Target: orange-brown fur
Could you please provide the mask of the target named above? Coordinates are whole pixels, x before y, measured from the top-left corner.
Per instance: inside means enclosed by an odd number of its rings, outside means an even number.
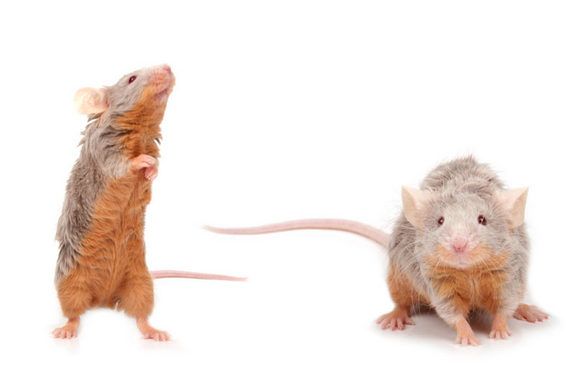
[[[428,276],[435,291],[439,297],[449,299],[460,313],[466,314],[472,309],[482,309],[495,314],[501,305],[501,295],[502,289],[508,278],[504,269],[509,255],[503,254],[492,254],[488,249],[478,248],[472,252],[472,256],[480,260],[475,264],[465,269],[459,269],[440,262],[447,252],[444,248],[438,247],[437,252],[426,259],[426,264],[428,268]]]
[[[123,143],[125,153],[128,158],[133,158],[141,154],[146,154],[158,158],[159,152],[156,142],[161,137],[159,125],[162,120],[164,112],[164,108],[158,107],[154,100],[154,96],[157,91],[155,86],[151,85],[145,89],[139,102],[128,112],[119,117],[116,122],[121,128],[129,130],[135,133],[124,136]]]
[[[151,313],[153,305],[153,289],[152,280],[146,265],[143,235],[145,209],[151,198],[151,183],[144,177],[142,172],[135,173],[129,172],[124,177],[109,181],[93,208],[91,225],[82,243],[77,267],[60,281],[57,288],[64,315],[70,318],[76,318],[89,308],[97,306],[113,307],[117,306],[130,315],[136,317],[146,317]],[[156,140],[160,138],[159,124],[162,120],[164,108],[155,104],[153,98],[155,87],[149,85],[135,107],[116,121],[119,128],[131,131],[123,139],[123,150],[127,160],[142,154],[158,157],[159,153]]]

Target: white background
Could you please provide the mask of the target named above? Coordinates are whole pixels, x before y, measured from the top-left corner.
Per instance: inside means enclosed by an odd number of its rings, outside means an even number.
[[[56,379],[60,382],[143,382],[252,383],[346,382],[370,383],[430,380],[437,382],[481,382],[572,377],[573,309],[574,260],[573,243],[573,149],[575,69],[575,11],[572,1],[210,1],[181,2],[55,1],[5,3],[0,7],[2,171],[0,196],[1,318],[2,382]],[[200,225],[249,225],[303,217],[343,217],[389,229],[400,210],[400,185],[415,185],[439,162],[470,153],[493,165],[510,187],[530,186],[526,218],[533,243],[529,299],[551,313],[553,319],[542,325],[511,321],[512,339],[494,342],[479,328],[481,348],[457,347],[454,332],[433,315],[415,317],[417,325],[402,333],[378,330],[373,320],[393,307],[385,283],[386,254],[375,245],[357,236],[330,232],[303,232],[254,237],[227,237],[204,232]],[[109,310],[92,310],[82,318],[79,340],[53,341],[50,331],[63,322],[52,282],[58,247],[53,238],[68,175],[78,153],[77,144],[86,119],[73,111],[71,98],[78,87],[110,85],[122,75],[140,67],[170,63],[178,80],[164,118],[161,168],[147,218],[148,265],[153,269],[175,268],[250,276],[249,283],[158,280],[153,324],[172,333],[173,341],[163,344],[142,340],[131,318]]]

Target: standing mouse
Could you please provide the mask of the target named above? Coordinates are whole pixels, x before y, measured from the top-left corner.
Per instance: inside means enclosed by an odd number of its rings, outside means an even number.
[[[549,316],[534,306],[521,304],[525,293],[529,243],[524,224],[527,189],[507,190],[494,172],[487,165],[478,163],[474,158],[468,157],[451,161],[438,166],[423,181],[420,189],[404,187],[402,191],[403,212],[397,221],[391,235],[370,226],[352,221],[333,219],[320,219],[300,220],[249,228],[222,228],[206,227],[211,231],[228,234],[259,234],[298,229],[330,229],[356,233],[375,241],[389,250],[388,284],[395,309],[379,318],[376,322],[383,328],[404,330],[407,324],[414,324],[410,316],[420,307],[432,307],[442,319],[457,331],[456,342],[465,345],[479,345],[478,340],[468,322],[468,314],[474,310],[481,310],[493,315],[490,338],[504,339],[511,335],[506,321],[511,317],[532,322],[547,320]]]
[[[236,277],[175,271],[163,271],[149,272],[145,263],[144,230],[145,209],[151,199],[151,182],[157,176],[159,151],[160,127],[168,99],[176,80],[169,66],[163,65],[139,70],[124,76],[113,86],[98,89],[84,88],[77,91],[75,99],[78,110],[90,117],[83,135],[81,152],[68,181],[63,209],[58,225],[56,238],[60,243],[55,280],[61,308],[68,321],[65,325],[52,331],[56,338],[76,338],[80,317],[88,308],[99,307],[119,308],[136,319],[138,328],[145,338],[164,341],[169,339],[168,333],[152,328],[148,321],[153,307],[153,289],[152,278],[176,277],[227,280],[244,280]]]

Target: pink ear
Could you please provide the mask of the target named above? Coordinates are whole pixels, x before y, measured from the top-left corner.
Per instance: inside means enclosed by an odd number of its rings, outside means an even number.
[[[82,88],[77,91],[74,97],[74,101],[76,108],[80,113],[85,114],[91,114],[100,113],[104,111],[108,108],[108,103],[105,90],[104,89],[86,88]]]
[[[524,223],[525,209],[528,190],[527,188],[520,188],[516,189],[506,190],[498,192],[497,197],[500,203],[503,207],[509,214],[511,221],[510,219],[511,228],[516,228]]]
[[[414,226],[418,228],[423,228],[423,223],[422,210],[424,209],[425,205],[432,196],[432,193],[428,191],[424,191],[404,186],[402,190],[403,212],[407,220]]]

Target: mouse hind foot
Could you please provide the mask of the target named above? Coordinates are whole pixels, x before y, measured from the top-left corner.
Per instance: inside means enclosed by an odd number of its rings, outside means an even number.
[[[152,339],[156,341],[169,341],[170,337],[168,333],[164,331],[158,330],[150,325],[147,318],[137,318],[137,324],[138,328],[142,334],[145,339]]]
[[[542,311],[534,305],[520,304],[515,311],[513,315],[515,319],[526,321],[532,323],[545,321],[549,318],[548,314]]]
[[[74,318],[70,318],[64,326],[54,329],[52,333],[55,338],[64,339],[71,339],[77,337],[79,324],[79,317]]]
[[[409,308],[403,307],[398,306],[392,311],[379,317],[376,321],[381,329],[401,330],[405,329],[407,325],[415,325],[414,321],[410,318],[410,312]]]

